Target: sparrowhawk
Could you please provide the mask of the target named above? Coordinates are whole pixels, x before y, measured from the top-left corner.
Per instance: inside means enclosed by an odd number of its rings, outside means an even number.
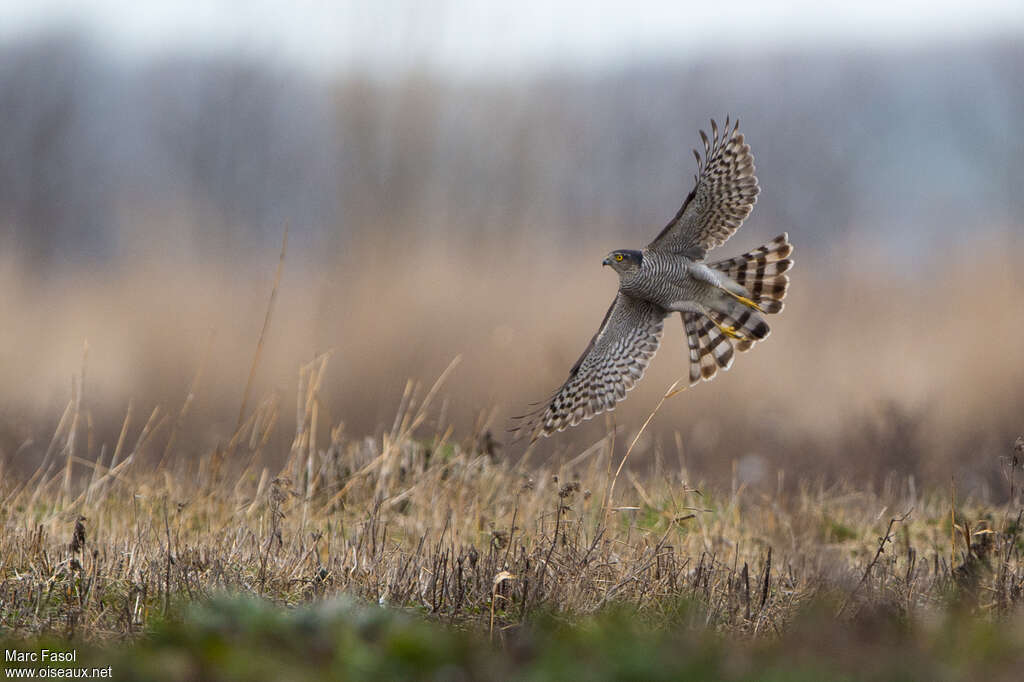
[[[789,281],[786,273],[792,266],[792,247],[785,233],[762,246],[738,257],[705,264],[706,252],[725,243],[751,211],[759,191],[752,154],[736,124],[731,128],[727,117],[721,138],[715,121],[711,120],[711,139],[701,130],[704,158],[694,149],[698,167],[695,185],[675,216],[644,250],[615,250],[602,261],[619,274],[619,289],[598,330],[558,391],[533,411],[520,417],[515,430],[535,441],[613,408],[640,379],[660,344],[665,317],[679,311],[689,346],[689,383],[713,379],[718,369],[729,369],[736,351],[747,351],[770,334],[764,315],[781,312]]]

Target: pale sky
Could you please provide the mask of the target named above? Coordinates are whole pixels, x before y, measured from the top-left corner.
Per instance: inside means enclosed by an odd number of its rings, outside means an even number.
[[[182,48],[261,52],[327,70],[357,66],[402,67],[421,62],[446,69],[514,71],[553,64],[588,65],[667,55],[687,57],[712,52],[829,45],[880,46],[1024,35],[1024,3],[1019,0],[913,0],[906,2],[875,0],[833,4],[812,0],[770,3],[757,0],[733,0],[726,2],[615,2],[608,0],[431,1],[397,0],[336,1],[324,0],[92,0],[0,0],[0,40],[47,29],[82,27],[99,43],[131,53],[150,53]]]

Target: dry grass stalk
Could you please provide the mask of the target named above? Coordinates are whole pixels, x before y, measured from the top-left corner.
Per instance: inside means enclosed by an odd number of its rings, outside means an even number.
[[[611,512],[610,508],[613,503],[614,489],[619,476],[626,462],[640,438],[667,399],[675,396],[684,389],[675,390],[683,380],[678,378],[666,391],[650,414],[648,416],[635,436],[619,464],[614,476],[611,480],[606,497],[605,508],[605,521],[606,525],[608,521],[607,515]]]
[[[255,375],[259,364],[265,341],[266,333],[269,327],[282,276],[287,247],[288,231],[287,225],[283,234],[281,251],[272,289],[253,359],[245,386],[237,420],[236,429],[241,428]]]

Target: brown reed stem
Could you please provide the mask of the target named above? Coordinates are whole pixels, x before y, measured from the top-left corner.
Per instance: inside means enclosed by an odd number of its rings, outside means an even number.
[[[286,253],[289,229],[286,225],[283,236],[282,245],[274,282],[267,308],[263,325],[261,329],[252,363],[245,387],[235,430],[242,428],[245,413],[254,379],[264,345],[267,331],[270,323],[282,276]]]

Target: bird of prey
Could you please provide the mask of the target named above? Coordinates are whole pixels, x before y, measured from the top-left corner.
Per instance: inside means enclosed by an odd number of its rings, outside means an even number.
[[[729,369],[736,351],[746,351],[768,336],[770,329],[763,315],[781,312],[788,287],[792,248],[785,233],[746,254],[705,264],[707,252],[728,240],[751,211],[759,191],[752,155],[737,122],[730,128],[728,117],[721,136],[713,118],[711,139],[701,130],[704,158],[694,149],[698,167],[695,185],[672,220],[644,250],[614,250],[602,261],[619,275],[619,289],[599,329],[569,373],[568,379],[550,399],[520,418],[513,431],[534,441],[611,409],[638,383],[660,344],[665,318],[674,312],[680,313],[689,349],[689,383],[713,379],[718,369]]]

